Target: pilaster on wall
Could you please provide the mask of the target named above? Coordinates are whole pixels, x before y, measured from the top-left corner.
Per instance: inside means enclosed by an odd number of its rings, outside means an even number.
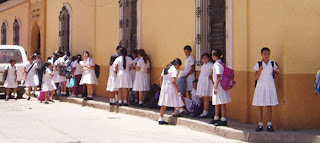
[[[29,3],[29,16],[28,41],[28,47],[29,47],[27,51],[28,55],[29,56],[34,53],[37,49],[38,45],[38,36],[37,32],[39,29],[40,33],[40,49],[42,56],[43,60],[46,57],[45,52],[45,47],[46,25],[46,0],[30,0]]]

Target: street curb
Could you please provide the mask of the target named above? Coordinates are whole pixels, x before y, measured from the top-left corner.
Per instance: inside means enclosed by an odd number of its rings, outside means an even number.
[[[251,130],[246,129],[244,130],[234,129],[230,127],[217,127],[213,126],[201,121],[180,117],[178,119],[168,115],[164,115],[165,120],[169,120],[169,123],[175,125],[180,125],[194,130],[216,135],[227,138],[247,142],[258,142],[287,143],[320,143],[320,133],[316,135],[304,134],[292,131],[278,131],[274,133],[270,133],[266,132],[258,133]],[[111,106],[107,103],[99,101],[84,101],[80,98],[76,98],[60,97],[60,101],[65,102],[72,103],[95,108],[99,109],[108,110],[111,112],[121,113],[131,115],[147,118],[156,121],[159,117],[159,113],[154,111],[133,108],[127,107],[121,107],[119,108]]]

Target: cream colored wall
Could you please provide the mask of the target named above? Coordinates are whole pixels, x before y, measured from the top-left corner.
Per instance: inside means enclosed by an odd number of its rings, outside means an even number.
[[[1,24],[2,26],[2,22],[5,21],[8,23],[8,29],[7,44],[12,45],[13,43],[13,25],[14,21],[16,18],[20,19],[21,23],[21,27],[20,28],[21,32],[20,39],[20,45],[26,49],[27,51],[28,47],[28,10],[29,6],[27,2],[20,4],[15,7],[9,9],[4,11],[0,12],[0,18]]]
[[[59,48],[59,18],[58,20],[59,15],[64,3],[68,3],[72,10],[72,27],[71,25],[72,33],[72,41],[71,39],[72,44],[71,51],[72,55],[80,54],[87,49],[91,54],[93,52],[94,44],[94,7],[89,5],[95,4],[90,0],[83,0],[84,3],[78,0],[47,0],[47,20],[46,25],[47,23],[46,34],[46,56],[50,56],[53,52]]]
[[[184,54],[183,49],[185,45],[191,45],[195,52],[195,1],[189,0],[188,1],[184,0],[144,0],[142,3],[142,48],[146,50],[148,54],[150,54],[152,65],[154,67],[164,67],[175,58],[179,58],[184,61],[185,57]]]

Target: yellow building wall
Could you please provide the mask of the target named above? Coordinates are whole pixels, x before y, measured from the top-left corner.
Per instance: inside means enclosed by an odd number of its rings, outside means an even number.
[[[160,0],[146,0],[142,2],[142,48],[150,55],[152,66],[152,83],[157,83],[160,75],[163,68],[175,58],[180,58],[184,62],[185,58],[183,49],[185,45],[191,45],[195,52],[195,11],[194,13],[195,6],[195,2],[190,0],[186,1],[187,0]]]
[[[4,11],[0,12],[0,18],[1,24],[2,26],[2,22],[5,21],[8,23],[8,27],[7,43],[8,45],[12,45],[13,43],[13,24],[16,18],[21,20],[21,25],[20,29],[21,31],[20,40],[20,46],[24,47],[25,50],[28,51],[28,11],[29,7],[28,2],[26,2],[13,7],[8,9]]]
[[[80,54],[84,51],[88,51],[92,54],[94,47],[94,6],[92,6],[94,1],[88,0],[83,0],[82,2],[78,0],[47,0],[47,9],[46,26],[47,24],[46,31],[46,57],[51,56],[53,52],[59,49],[59,15],[64,3],[69,4],[72,10],[71,25],[71,45],[71,54],[74,55]]]

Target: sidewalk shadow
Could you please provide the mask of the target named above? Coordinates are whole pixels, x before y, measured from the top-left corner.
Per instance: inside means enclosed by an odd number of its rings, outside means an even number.
[[[177,123],[178,117],[173,116],[169,116],[168,121],[169,125],[177,125]]]

